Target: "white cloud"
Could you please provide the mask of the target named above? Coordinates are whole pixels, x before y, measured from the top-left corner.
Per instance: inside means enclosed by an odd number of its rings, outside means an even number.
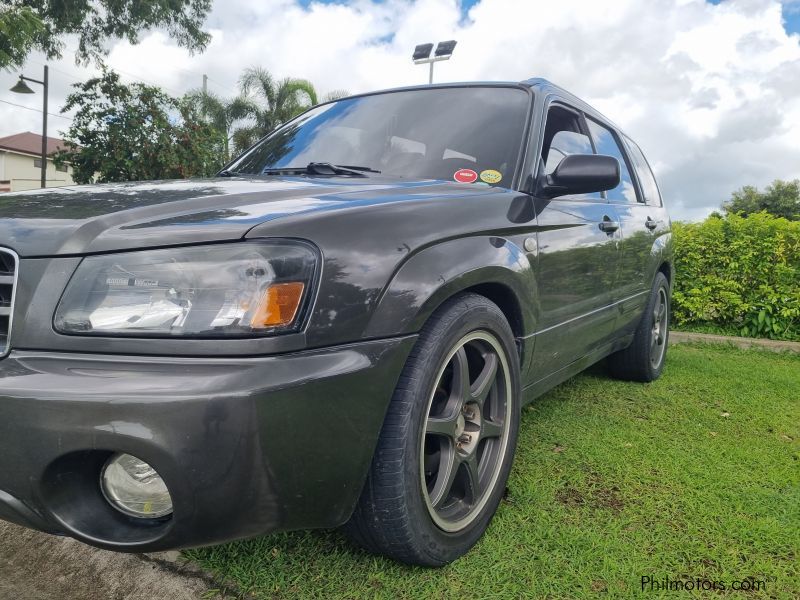
[[[608,0],[600,3],[593,0],[481,0],[464,15],[457,0],[357,0],[346,5],[313,3],[305,9],[292,0],[218,0],[207,24],[214,38],[206,53],[192,57],[158,32],[147,35],[138,47],[121,42],[113,48],[108,62],[126,76],[158,84],[177,94],[199,86],[204,72],[210,76],[210,89],[221,94],[233,94],[241,68],[259,63],[277,75],[310,78],[321,91],[344,88],[354,92],[426,82],[426,68],[412,65],[409,54],[416,43],[454,38],[459,41],[453,60],[436,65],[436,81],[491,80],[520,80],[543,75],[591,102],[640,142],[656,170],[675,217],[700,218],[718,206],[735,189],[746,184],[764,185],[775,178],[800,178],[800,87],[800,36],[785,33],[779,0],[727,0],[716,6],[701,0]],[[77,68],[67,59],[54,64],[51,106],[60,106],[71,80],[85,79],[93,70]],[[0,103],[0,135],[40,127],[40,115]],[[1,94],[0,98],[39,108],[40,98]],[[24,70],[34,77],[40,69],[41,57],[30,62]],[[1,74],[0,90],[13,84],[12,74]],[[66,121],[50,119],[56,127]]]

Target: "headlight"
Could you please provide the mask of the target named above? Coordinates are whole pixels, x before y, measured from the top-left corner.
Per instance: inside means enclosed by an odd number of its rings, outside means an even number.
[[[85,258],[72,278],[57,309],[54,321],[56,330],[63,333],[93,335],[228,337],[256,336],[297,330],[315,278],[317,255],[312,246],[299,242],[271,241],[267,242],[248,242],[113,254]]]
[[[131,455],[125,454],[115,454],[107,463],[101,476],[101,485],[104,496],[113,507],[127,515],[139,518],[159,518],[169,516],[173,511],[172,500],[166,485],[157,472],[147,463]]]

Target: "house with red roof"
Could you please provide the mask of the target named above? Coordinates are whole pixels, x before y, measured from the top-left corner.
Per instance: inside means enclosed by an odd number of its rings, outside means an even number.
[[[0,192],[19,191],[40,188],[41,170],[41,152],[42,136],[31,132],[25,132],[5,137],[0,137]],[[48,158],[46,171],[47,187],[60,187],[74,184],[72,177],[72,169],[70,165],[57,166]],[[62,139],[47,137],[47,151],[49,157],[66,145]]]

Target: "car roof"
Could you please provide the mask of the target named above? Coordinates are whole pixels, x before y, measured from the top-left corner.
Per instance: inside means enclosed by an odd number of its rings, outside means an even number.
[[[522,84],[538,90],[545,95],[556,94],[575,107],[602,121],[606,124],[611,126],[620,134],[630,139],[630,137],[615,123],[595,108],[565,89],[543,78],[532,78],[521,82]]]
[[[523,89],[528,88],[533,89],[546,96],[550,94],[556,94],[573,106],[581,110],[611,126],[619,133],[629,138],[619,126],[592,106],[565,89],[544,78],[535,77],[521,81],[478,81],[452,82],[398,87],[372,91],[353,95],[348,97],[357,97],[404,91],[423,90],[435,88],[441,89],[465,87],[510,87]]]

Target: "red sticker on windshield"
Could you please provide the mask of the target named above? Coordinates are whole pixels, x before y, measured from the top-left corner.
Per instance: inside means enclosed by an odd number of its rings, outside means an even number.
[[[476,171],[469,169],[460,169],[454,173],[453,177],[456,182],[463,183],[474,183],[478,179],[478,175]]]

